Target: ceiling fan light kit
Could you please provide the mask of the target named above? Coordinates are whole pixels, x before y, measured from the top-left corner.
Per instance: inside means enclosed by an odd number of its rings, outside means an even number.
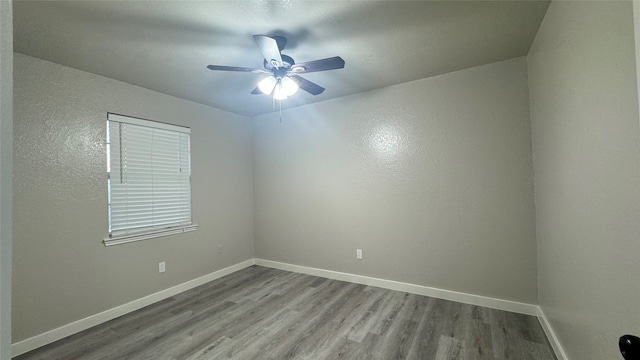
[[[337,56],[298,64],[289,56],[281,53],[287,42],[286,38],[279,36],[271,37],[264,35],[253,35],[255,41],[259,46],[264,57],[263,64],[264,69],[216,65],[208,65],[207,68],[211,70],[262,73],[269,74],[269,76],[259,81],[258,85],[250,94],[263,94],[272,95],[275,100],[284,100],[296,93],[299,88],[313,95],[321,94],[325,89],[319,85],[297,75],[299,74],[344,68],[345,63],[343,59]]]
[[[296,93],[299,87],[297,83],[292,79],[290,77],[286,76],[280,79],[276,79],[274,76],[270,75],[262,80],[258,83],[258,87],[261,92],[268,95],[273,94],[274,99],[279,100],[285,100],[290,96]]]

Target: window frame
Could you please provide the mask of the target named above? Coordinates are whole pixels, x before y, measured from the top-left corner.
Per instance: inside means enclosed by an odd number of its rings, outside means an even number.
[[[134,117],[112,113],[108,112],[107,115],[106,127],[107,126],[106,146],[105,147],[107,155],[107,218],[108,222],[107,226],[108,236],[102,240],[105,246],[111,246],[155,238],[178,234],[197,230],[198,225],[193,222],[193,207],[191,155],[191,129],[187,127]],[[112,122],[122,123],[131,126],[135,126],[186,134],[188,135],[187,155],[189,166],[189,180],[188,184],[189,194],[189,223],[166,223],[159,225],[142,227],[138,230],[136,228],[122,229],[117,230],[115,234],[112,231],[112,200],[111,169],[112,164],[111,157],[111,144],[113,140],[110,138],[109,127]],[[122,165],[119,161],[117,165]]]

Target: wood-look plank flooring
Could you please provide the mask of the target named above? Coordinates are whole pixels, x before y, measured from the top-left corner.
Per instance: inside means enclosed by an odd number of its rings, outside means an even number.
[[[302,359],[346,359],[487,360],[506,359],[529,360],[556,360],[540,325],[535,317],[464,304],[418,295],[256,266],[252,266],[211,282],[15,358],[21,360],[52,359],[176,359],[199,360],[212,359],[267,360]]]

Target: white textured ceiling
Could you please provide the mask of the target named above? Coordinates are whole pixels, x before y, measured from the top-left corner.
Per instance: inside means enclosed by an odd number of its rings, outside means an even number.
[[[262,67],[262,54],[252,38],[253,34],[283,35],[289,40],[284,52],[299,63],[339,55],[347,62],[344,69],[307,74],[303,76],[327,89],[322,95],[314,96],[301,91],[281,103],[283,108],[325,100],[516,57],[526,55],[548,6],[549,1],[304,1],[290,0],[268,1],[42,1],[14,1],[14,49],[18,52],[144,87],[152,90],[248,116],[273,111],[273,102],[269,96],[249,94],[264,75],[249,73],[214,72],[206,68],[208,64],[253,67]]]

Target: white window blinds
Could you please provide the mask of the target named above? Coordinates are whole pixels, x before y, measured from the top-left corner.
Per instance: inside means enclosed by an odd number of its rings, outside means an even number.
[[[118,115],[109,113],[107,125],[109,238],[105,240],[105,245],[112,245],[193,230],[191,211],[190,129],[172,125]]]

